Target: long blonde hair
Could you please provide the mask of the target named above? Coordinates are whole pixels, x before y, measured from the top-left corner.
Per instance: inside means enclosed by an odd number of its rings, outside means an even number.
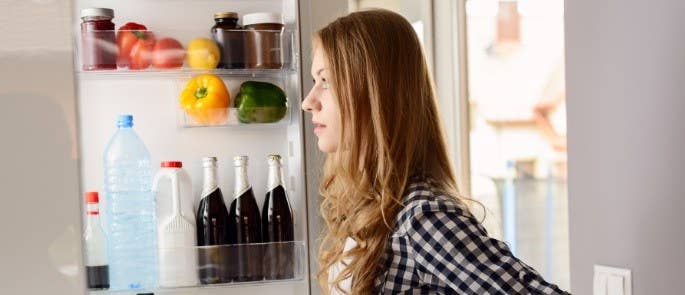
[[[318,32],[314,38],[315,46],[325,53],[331,75],[330,82],[339,106],[342,125],[338,150],[327,157],[320,189],[323,199],[320,210],[327,227],[323,235],[319,257],[321,270],[317,277],[325,293],[329,293],[331,282],[338,290],[340,281],[352,277],[352,294],[369,294],[373,288],[375,279],[382,273],[384,248],[394,226],[394,220],[402,205],[402,197],[411,175],[420,174],[431,179],[435,188],[445,194],[458,198],[459,194],[440,123],[435,94],[429,71],[418,39],[412,27],[401,15],[385,10],[369,10],[350,14],[336,20]],[[329,268],[343,259],[343,247],[347,237],[352,237],[359,245],[345,254],[352,260],[337,277],[329,281]]]

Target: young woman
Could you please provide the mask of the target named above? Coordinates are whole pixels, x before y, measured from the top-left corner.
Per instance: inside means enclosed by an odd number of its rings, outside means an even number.
[[[326,294],[394,294],[408,292],[414,294],[568,294],[547,282],[533,269],[513,256],[505,243],[489,237],[485,230],[469,211],[466,201],[458,190],[443,136],[432,81],[418,40],[410,24],[400,15],[383,9],[353,13],[338,19],[319,31],[315,36],[312,69],[315,85],[302,103],[302,108],[311,114],[319,149],[328,154],[320,189],[323,199],[320,210],[327,227],[320,250],[320,284]]]

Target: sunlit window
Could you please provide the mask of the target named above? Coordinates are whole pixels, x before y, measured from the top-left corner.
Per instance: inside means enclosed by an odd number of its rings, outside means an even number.
[[[485,225],[491,234],[505,241],[517,256],[541,272],[544,277],[565,289],[569,288],[569,256],[566,163],[566,130],[564,69],[563,0],[527,0],[511,1],[489,0],[466,0],[466,8],[469,106],[470,116],[470,158],[472,179],[471,194],[488,208]]]

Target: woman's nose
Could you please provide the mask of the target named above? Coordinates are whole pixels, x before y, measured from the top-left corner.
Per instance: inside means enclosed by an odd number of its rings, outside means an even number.
[[[315,97],[314,99],[313,91],[310,91],[309,93],[302,102],[301,109],[307,112],[312,112],[314,109],[315,101],[314,103]]]

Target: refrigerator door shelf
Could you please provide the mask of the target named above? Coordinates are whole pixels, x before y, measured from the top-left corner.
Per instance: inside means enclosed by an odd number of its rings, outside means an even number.
[[[285,107],[274,107],[268,106],[252,107],[240,109],[236,102],[238,96],[243,82],[254,81],[270,83],[279,88],[287,95],[289,89],[288,86],[292,87],[286,76],[274,77],[236,77],[238,76],[221,77],[229,93],[230,98],[229,107],[227,108],[212,110],[207,110],[199,115],[193,116],[183,109],[179,103],[179,98],[182,92],[188,87],[188,83],[194,76],[189,75],[173,79],[175,87],[175,92],[177,95],[173,97],[173,104],[177,106],[177,125],[181,128],[208,127],[225,127],[244,130],[257,130],[286,127],[291,124],[292,112],[289,102],[291,98],[287,97]]]
[[[278,36],[278,42],[271,42],[273,48],[262,48],[269,45],[263,45],[259,49],[265,52],[280,52],[281,62],[281,67],[273,66],[269,68],[257,66],[251,67],[247,65],[243,68],[236,69],[216,68],[205,69],[189,67],[188,54],[187,48],[190,41],[197,38],[213,39],[209,34],[198,35],[184,31],[173,32],[141,31],[135,31],[139,35],[153,36],[154,40],[159,40],[163,38],[172,38],[178,41],[183,48],[154,49],[155,41],[150,41],[148,47],[135,45],[131,51],[140,49],[145,52],[137,56],[136,61],[144,60],[143,56],[148,56],[147,61],[148,65],[142,68],[132,69],[123,62],[118,62],[117,69],[97,69],[85,70],[89,65],[93,66],[104,59],[117,58],[120,54],[116,39],[121,32],[112,30],[101,30],[93,33],[77,33],[74,46],[75,50],[75,68],[80,78],[93,79],[110,79],[114,78],[125,79],[153,78],[153,79],[194,75],[206,73],[229,77],[278,77],[288,74],[297,74],[297,62],[295,62],[299,57],[295,49],[296,31],[292,30],[275,31],[263,30],[256,30],[242,31],[248,34],[269,34]],[[156,67],[152,61],[153,58],[174,56],[183,60],[181,66],[168,68]],[[254,53],[254,46],[246,46],[246,44],[240,44],[245,50],[244,62],[249,62],[248,52]],[[129,54],[128,58],[130,63],[131,58]],[[142,44],[144,41],[136,41]]]
[[[283,108],[265,107],[260,107],[252,108],[242,112],[253,114],[257,114],[253,117],[260,117],[265,119],[261,122],[244,123],[239,120],[239,108],[229,108],[212,110],[218,113],[222,113],[222,117],[226,117],[220,121],[222,122],[208,123],[199,122],[187,114],[184,110],[179,108],[178,115],[178,125],[182,128],[209,127],[218,127],[231,128],[245,130],[255,130],[287,127],[291,121],[291,110],[287,107]]]
[[[264,278],[252,281],[235,281],[226,283],[210,284],[197,284],[197,280],[192,280],[196,284],[165,282],[173,286],[160,286],[153,290],[90,290],[89,295],[104,294],[144,294],[148,293],[161,294],[171,293],[176,294],[195,294],[195,291],[211,288],[234,288],[256,286],[264,286],[268,284],[285,284],[300,283],[304,281],[306,273],[306,246],[304,241],[294,241],[292,242],[266,243],[239,245],[206,246],[187,248],[180,247],[159,249],[160,254],[172,257],[185,253],[190,250],[197,253],[200,262],[197,266],[196,272],[199,276],[203,270],[211,269],[222,271],[226,270],[229,274],[236,272],[239,268],[238,264],[240,263],[236,257],[241,254],[252,254],[243,256],[258,260],[250,263],[259,263],[263,267],[262,271]],[[221,265],[214,264],[211,260],[221,256]],[[180,270],[167,269],[162,271],[172,272]]]
[[[249,78],[272,79],[278,79],[291,74],[297,75],[297,71],[291,68],[275,69],[212,69],[206,70],[189,68],[185,66],[181,68],[171,69],[160,69],[150,68],[143,70],[130,70],[126,69],[110,70],[86,71],[80,70],[77,73],[79,79],[94,80],[129,79],[139,80],[140,79],[167,79],[172,80],[181,77],[193,76],[210,73],[227,79],[236,78],[244,79]]]

